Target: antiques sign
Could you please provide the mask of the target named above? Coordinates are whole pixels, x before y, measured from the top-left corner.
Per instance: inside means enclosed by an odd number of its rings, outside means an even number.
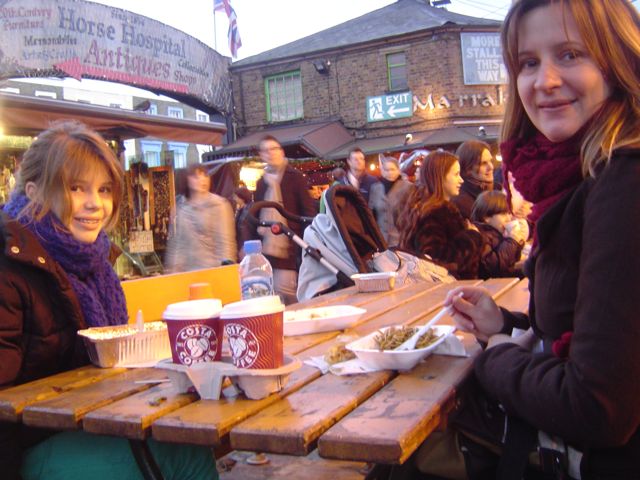
[[[468,85],[489,84],[504,84],[508,83],[506,71],[502,58],[502,51],[499,33],[479,32],[474,33],[460,33],[461,41],[462,57],[464,77],[464,84]]]
[[[231,95],[228,71],[228,59],[198,40],[176,29],[146,17],[120,9],[78,0],[0,0],[0,79],[18,77],[68,76],[78,79],[82,77],[111,81],[148,89],[171,96],[175,94],[192,97],[205,105],[225,113],[230,111]]]

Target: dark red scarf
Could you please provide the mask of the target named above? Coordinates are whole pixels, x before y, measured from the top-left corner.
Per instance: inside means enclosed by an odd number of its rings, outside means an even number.
[[[529,219],[534,223],[559,199],[566,193],[576,187],[583,179],[579,151],[583,130],[569,139],[558,143],[552,142],[539,132],[529,140],[516,139],[504,142],[500,145],[503,161],[504,177],[508,200],[511,201],[511,193],[508,186],[508,172],[511,172],[515,180],[515,186],[525,199],[533,203],[533,207]]]

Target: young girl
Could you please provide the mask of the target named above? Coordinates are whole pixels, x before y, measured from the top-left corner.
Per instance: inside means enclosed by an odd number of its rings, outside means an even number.
[[[21,163],[16,187],[0,218],[0,388],[20,384],[88,364],[86,352],[76,332],[87,327],[122,324],[128,321],[124,294],[112,266],[117,254],[105,232],[117,222],[123,186],[123,173],[117,158],[98,134],[75,122],[60,123],[40,134],[26,153]],[[4,479],[75,479],[142,478],[126,440],[74,432],[67,432],[55,435],[15,424],[0,423],[0,470]],[[208,450],[163,445],[149,441],[152,452],[168,478],[213,478],[217,476],[212,455]]]
[[[530,452],[538,450],[540,469],[556,478],[640,479],[640,348],[640,326],[637,298],[640,287],[640,257],[635,253],[640,242],[640,223],[629,219],[629,212],[640,212],[640,17],[629,0],[521,0],[513,4],[503,26],[502,46],[511,82],[501,144],[504,168],[514,173],[515,186],[534,206],[536,241],[525,269],[530,279],[531,305],[528,319],[499,309],[485,290],[467,287],[451,290],[444,304],[454,306],[456,324],[489,345],[476,359],[475,371],[478,387],[456,421],[463,432],[473,432],[473,441],[465,434],[467,476],[474,478],[473,466],[483,465],[484,478],[495,478],[497,463],[503,478],[521,478]],[[514,326],[533,329],[514,339],[508,334]],[[530,347],[536,339],[543,352],[532,352]],[[430,470],[435,462],[424,461],[422,470]],[[492,444],[499,457],[481,446]]]
[[[418,173],[420,186],[411,193],[398,218],[398,227],[400,234],[400,248],[417,255],[425,254],[431,257],[433,261],[448,269],[453,276],[460,279],[477,278],[482,246],[482,237],[475,226],[465,219],[451,199],[459,193],[463,181],[460,175],[460,166],[456,156],[445,151],[433,151],[425,158]]]
[[[484,239],[484,245],[480,263],[479,277],[485,279],[493,277],[504,277],[521,276],[521,272],[514,266],[520,258],[526,237],[517,222],[513,222],[510,214],[506,196],[503,192],[494,190],[481,193],[474,202],[471,214],[471,219],[479,230]]]

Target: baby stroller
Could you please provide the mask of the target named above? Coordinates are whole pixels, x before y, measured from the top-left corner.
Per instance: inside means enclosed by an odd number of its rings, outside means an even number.
[[[339,184],[330,188],[325,194],[326,214],[318,214],[313,218],[296,216],[288,212],[278,203],[266,201],[255,202],[250,208],[247,217],[249,222],[255,227],[269,227],[274,235],[284,234],[302,248],[302,261],[299,272],[297,295],[298,300],[302,301],[318,295],[350,286],[354,284],[350,277],[357,273],[370,273],[378,271],[395,271],[399,273],[398,283],[423,280],[435,282],[449,282],[454,280],[445,269],[426,259],[418,258],[405,252],[389,250],[370,209],[361,194],[353,187]],[[287,220],[307,225],[302,239],[289,228],[280,222],[258,220],[259,212],[263,208],[276,208]]]
[[[286,211],[279,203],[267,201],[254,202],[250,208],[246,219],[255,227],[268,227],[274,235],[284,234],[302,248],[302,262],[299,274],[297,295],[299,300],[307,299],[319,294],[353,285],[350,276],[356,273],[369,273],[373,271],[368,265],[374,254],[386,250],[387,246],[374,218],[364,199],[354,187],[337,184],[326,192],[327,213],[317,215],[313,218],[297,216]],[[259,211],[264,208],[274,208],[289,221],[307,225],[303,239],[281,222],[259,220]]]

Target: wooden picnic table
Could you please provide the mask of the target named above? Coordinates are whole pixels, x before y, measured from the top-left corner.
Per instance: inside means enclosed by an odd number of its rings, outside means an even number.
[[[305,365],[291,375],[285,389],[262,400],[250,400],[242,395],[218,400],[200,400],[196,394],[176,393],[162,370],[151,368],[134,369],[85,367],[0,391],[0,420],[61,430],[82,429],[88,432],[142,440],[151,436],[160,441],[213,446],[230,444],[232,448],[279,454],[305,456],[317,447],[319,455],[326,458],[393,464],[403,463],[433,430],[446,424],[447,413],[454,407],[457,390],[472,369],[473,359],[481,349],[471,336],[459,333],[466,345],[469,357],[432,356],[409,372],[382,371],[350,376],[323,375],[317,368]],[[516,310],[526,310],[528,299],[525,281],[510,278],[437,284],[423,283],[407,285],[387,292],[359,293],[352,287],[288,307],[294,309],[341,304],[364,307],[367,311],[356,326],[344,332],[337,331],[285,338],[285,352],[301,359],[321,355],[340,340],[340,335],[362,336],[388,325],[407,324],[422,324],[440,309],[448,290],[458,285],[480,285],[490,290],[499,303]]]

